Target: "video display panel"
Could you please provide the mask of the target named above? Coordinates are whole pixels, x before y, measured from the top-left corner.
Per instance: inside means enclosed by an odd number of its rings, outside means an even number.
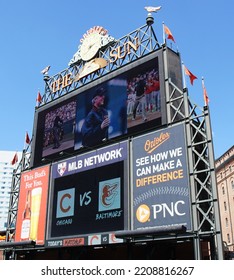
[[[180,226],[185,226],[187,230],[191,230],[192,225],[191,220],[191,206],[189,184],[189,179],[187,159],[187,153],[185,139],[185,128],[183,124],[182,124],[137,137],[133,141],[133,229],[150,228],[154,228],[159,229],[177,225]]]
[[[108,236],[107,243],[113,243],[113,239],[112,233],[118,230],[124,229],[128,227],[128,223],[127,219],[128,215],[128,169],[127,165],[128,145],[126,141],[113,145],[60,162],[52,165],[52,184],[50,200],[47,235],[47,245],[50,246],[56,245],[65,246],[72,240],[79,240],[80,245],[91,245],[91,235],[99,236],[104,233]],[[109,241],[110,235],[112,237]]]
[[[45,157],[55,152],[55,150],[65,150],[74,146],[74,135],[75,123],[76,109],[77,101],[73,100],[49,111],[45,115],[44,129],[43,138],[43,142],[42,157]]]
[[[162,54],[161,52],[156,53],[148,59],[141,59],[136,63],[132,63],[132,67],[126,66],[115,74],[106,75],[105,79],[101,79],[99,83],[91,84],[85,90],[79,89],[72,93],[72,97],[64,99],[58,100],[41,108],[36,112],[35,119],[34,133],[35,137],[32,144],[33,152],[31,165],[41,164],[42,158],[47,158],[51,159],[58,158],[61,151],[66,151],[70,153],[83,147],[96,148],[112,139],[121,139],[133,134],[149,130],[165,123],[165,101],[163,79]]]

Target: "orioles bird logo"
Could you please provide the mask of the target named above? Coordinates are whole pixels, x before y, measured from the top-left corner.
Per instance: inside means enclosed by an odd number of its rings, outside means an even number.
[[[103,187],[102,194],[102,198],[101,196],[102,204],[105,206],[111,206],[109,205],[113,204],[115,197],[118,193],[117,192],[118,184],[108,185],[107,184]]]

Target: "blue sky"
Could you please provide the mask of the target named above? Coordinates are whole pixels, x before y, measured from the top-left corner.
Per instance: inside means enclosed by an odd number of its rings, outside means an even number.
[[[172,47],[179,50],[183,62],[192,73],[198,77],[191,86],[187,78],[186,82],[192,102],[202,107],[204,105],[201,80],[204,76],[206,88],[210,99],[210,108],[215,157],[219,157],[233,145],[234,134],[233,123],[233,85],[234,39],[233,34],[234,18],[233,14],[234,8],[234,0],[224,0],[220,2],[196,0],[197,1],[179,0],[144,1],[138,0],[121,0],[113,2],[108,0],[97,1],[91,0],[87,2],[74,0],[66,1],[41,0],[37,1],[21,0],[23,1],[12,0],[0,2],[0,34],[1,38],[0,49],[0,125],[1,129],[0,150],[22,151],[24,144],[25,132],[32,134],[36,101],[38,89],[43,95],[44,89],[43,75],[39,72],[47,65],[51,65],[50,75],[54,75],[67,68],[70,60],[77,50],[80,39],[87,30],[94,26],[99,25],[107,29],[110,35],[117,39],[144,25],[147,13],[144,9],[145,6],[162,6],[161,10],[154,16],[155,22],[153,27],[160,43],[163,41],[162,26],[163,21],[169,27],[176,41]]]

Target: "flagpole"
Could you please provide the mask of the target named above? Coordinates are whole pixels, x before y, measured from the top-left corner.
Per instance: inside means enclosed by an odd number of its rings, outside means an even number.
[[[186,88],[186,83],[185,74],[185,70],[183,60],[182,63],[182,70],[183,84],[183,88]]]
[[[163,29],[163,43],[166,44],[165,31],[164,21],[163,23],[162,21]]]
[[[204,81],[204,77],[202,77],[202,81],[203,95],[204,102],[205,106],[208,106],[209,101],[209,97],[208,97],[205,85]]]
[[[24,141],[24,146],[23,150],[26,150],[26,138],[27,132],[26,130]]]
[[[202,75],[202,80],[201,78],[202,82],[203,96],[205,106],[207,106],[205,98],[205,87],[204,82],[204,78]]]
[[[24,150],[26,150],[27,146],[28,145],[29,145],[27,142],[28,135],[28,131],[27,130],[25,134],[24,145]]]
[[[40,103],[41,103],[42,99],[39,88],[38,91],[36,101],[36,107],[39,107]]]
[[[38,97],[39,95],[40,89],[38,88],[36,100],[36,107],[40,106],[39,105]]]

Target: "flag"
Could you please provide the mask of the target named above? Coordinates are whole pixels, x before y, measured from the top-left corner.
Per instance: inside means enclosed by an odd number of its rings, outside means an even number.
[[[40,92],[39,90],[38,93],[36,101],[38,102],[39,105],[41,103],[42,99]]]
[[[16,152],[11,162],[12,165],[15,165],[18,161],[18,157],[17,152]]]
[[[164,26],[164,33],[168,35],[167,39],[169,39],[173,41],[175,44],[175,40],[169,28],[165,25]]]
[[[202,85],[203,91],[203,95],[205,106],[207,106],[209,102],[209,98],[207,93],[206,88],[204,84],[204,79],[202,79]]]
[[[197,77],[187,69],[185,65],[184,66],[184,70],[185,74],[189,76],[191,85],[193,85],[194,80],[198,78]]]
[[[30,144],[31,141],[29,136],[27,131],[25,137],[25,142],[26,144]]]

